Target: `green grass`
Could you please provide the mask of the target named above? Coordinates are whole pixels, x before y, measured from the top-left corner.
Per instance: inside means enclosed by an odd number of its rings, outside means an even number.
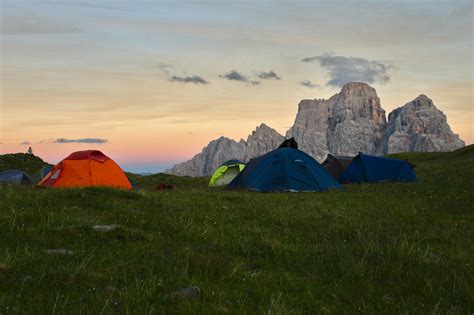
[[[226,191],[206,188],[206,179],[183,179],[159,176],[138,178],[142,189],[132,192],[100,188],[76,189],[48,189],[8,186],[0,187],[0,313],[53,314],[102,313],[275,313],[279,314],[300,313],[390,313],[469,314],[474,311],[474,191],[473,186],[474,150],[473,146],[450,153],[411,153],[396,155],[416,163],[419,181],[411,184],[404,183],[348,185],[342,190],[323,193],[263,193]],[[172,291],[195,285],[201,288],[202,295],[196,302],[169,298]],[[164,180],[175,180],[179,189],[156,192],[147,189]],[[98,224],[119,224],[120,228],[107,232],[97,232],[91,227]],[[46,254],[46,249],[68,249],[75,252],[72,256]]]
[[[167,174],[161,173],[145,176],[143,176],[132,174],[129,175],[137,189],[150,190],[155,190],[158,185],[162,183],[172,185],[174,189],[191,189],[195,188],[198,189],[207,187],[209,181],[209,177],[202,177],[178,176]]]

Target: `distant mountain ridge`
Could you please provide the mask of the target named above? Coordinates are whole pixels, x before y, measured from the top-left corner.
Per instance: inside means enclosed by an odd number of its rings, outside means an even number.
[[[254,157],[261,155],[274,149],[284,140],[284,137],[275,130],[262,123],[248,137],[246,141],[242,139],[238,142],[223,136],[210,142],[203,150],[189,161],[175,165],[171,170],[164,171],[166,173],[183,176],[183,175],[192,176],[206,176],[211,175],[214,170],[221,164],[226,161],[232,159],[238,159],[243,161],[247,161]]]
[[[452,151],[465,145],[458,135],[453,133],[443,112],[437,109],[430,98],[422,94],[409,103],[392,111],[388,117],[388,122],[375,89],[366,83],[352,82],[345,85],[340,92],[327,99],[301,100],[298,106],[298,111],[294,124],[286,133],[287,138],[294,137],[299,144],[299,148],[321,162],[329,154],[349,156],[361,152],[380,155],[390,153],[417,151],[422,152]],[[165,172],[176,175],[203,176],[210,176],[214,169],[227,160],[236,158],[246,162],[252,158],[276,149],[285,137],[263,123],[245,140],[237,141],[224,137],[211,141],[201,152],[188,161],[178,164]]]

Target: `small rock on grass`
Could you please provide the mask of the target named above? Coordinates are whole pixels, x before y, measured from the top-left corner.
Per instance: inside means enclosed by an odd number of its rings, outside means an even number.
[[[195,300],[199,299],[201,291],[199,287],[195,286],[192,287],[186,288],[184,288],[179,290],[171,293],[170,296],[172,299],[181,298],[191,300]]]
[[[5,264],[1,263],[0,264],[0,272],[8,272],[9,270],[9,269]]]
[[[74,255],[74,252],[72,250],[64,249],[49,249],[45,251],[45,252],[49,254],[53,254],[70,255],[70,256]]]
[[[119,227],[119,225],[115,224],[111,224],[113,225],[96,225],[92,227],[95,231],[103,232],[107,232],[115,229]]]

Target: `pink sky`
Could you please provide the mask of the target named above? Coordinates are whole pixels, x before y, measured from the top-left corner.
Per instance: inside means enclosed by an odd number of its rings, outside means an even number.
[[[222,135],[238,140],[246,137],[262,121],[284,134],[294,121],[300,99],[328,98],[339,91],[344,79],[355,79],[369,83],[376,88],[386,114],[422,94],[428,95],[447,116],[449,125],[468,144],[474,143],[473,118],[472,1],[406,3],[381,2],[377,4],[360,2],[279,2],[269,7],[263,2],[237,2],[230,6],[218,2],[201,4],[149,2],[135,5],[128,1],[95,1],[93,6],[81,1],[7,1],[2,1],[0,113],[0,154],[26,151],[28,146],[19,143],[30,142],[35,153],[53,164],[75,150],[98,148],[128,169],[157,171],[190,158],[201,151],[208,142]],[[94,138],[107,140],[104,144],[54,143],[59,138],[71,140]],[[332,55],[332,64],[325,66],[318,57]],[[301,62],[306,58],[313,58],[314,63]]]

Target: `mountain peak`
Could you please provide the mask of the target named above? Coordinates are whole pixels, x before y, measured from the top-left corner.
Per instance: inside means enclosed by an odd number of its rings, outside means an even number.
[[[350,97],[354,96],[359,97],[377,97],[377,94],[375,89],[366,83],[360,82],[349,82],[343,86],[339,95],[349,96]]]
[[[410,105],[416,108],[416,109],[427,108],[436,108],[433,103],[433,102],[430,98],[423,94],[420,94],[419,96],[414,99],[411,103],[406,104],[406,105]]]
[[[256,127],[256,130],[263,129],[273,129],[264,123],[261,123],[260,125]]]
[[[420,94],[419,96],[414,99],[417,100],[427,100],[431,101],[431,99],[424,94]]]
[[[263,123],[256,127],[254,131],[252,131],[251,135],[258,134],[279,134],[275,129],[270,127],[267,125]]]
[[[449,151],[459,148],[465,145],[458,135],[453,133],[447,122],[447,119],[443,112],[437,109],[430,98],[422,94],[403,106],[396,109],[390,113],[388,123],[385,129],[384,142],[380,148],[383,153],[394,153],[414,151],[420,152]]]
[[[256,129],[252,132],[252,136],[256,134],[261,135],[259,134],[274,135],[280,135],[275,129],[270,127],[264,123],[261,123],[260,125],[256,127]]]
[[[368,84],[363,82],[348,82],[342,87],[341,91],[348,90],[374,90],[375,92],[375,89]]]
[[[343,89],[355,89],[366,88],[373,89],[371,86],[366,83],[362,82],[353,81],[345,84],[342,88]]]

